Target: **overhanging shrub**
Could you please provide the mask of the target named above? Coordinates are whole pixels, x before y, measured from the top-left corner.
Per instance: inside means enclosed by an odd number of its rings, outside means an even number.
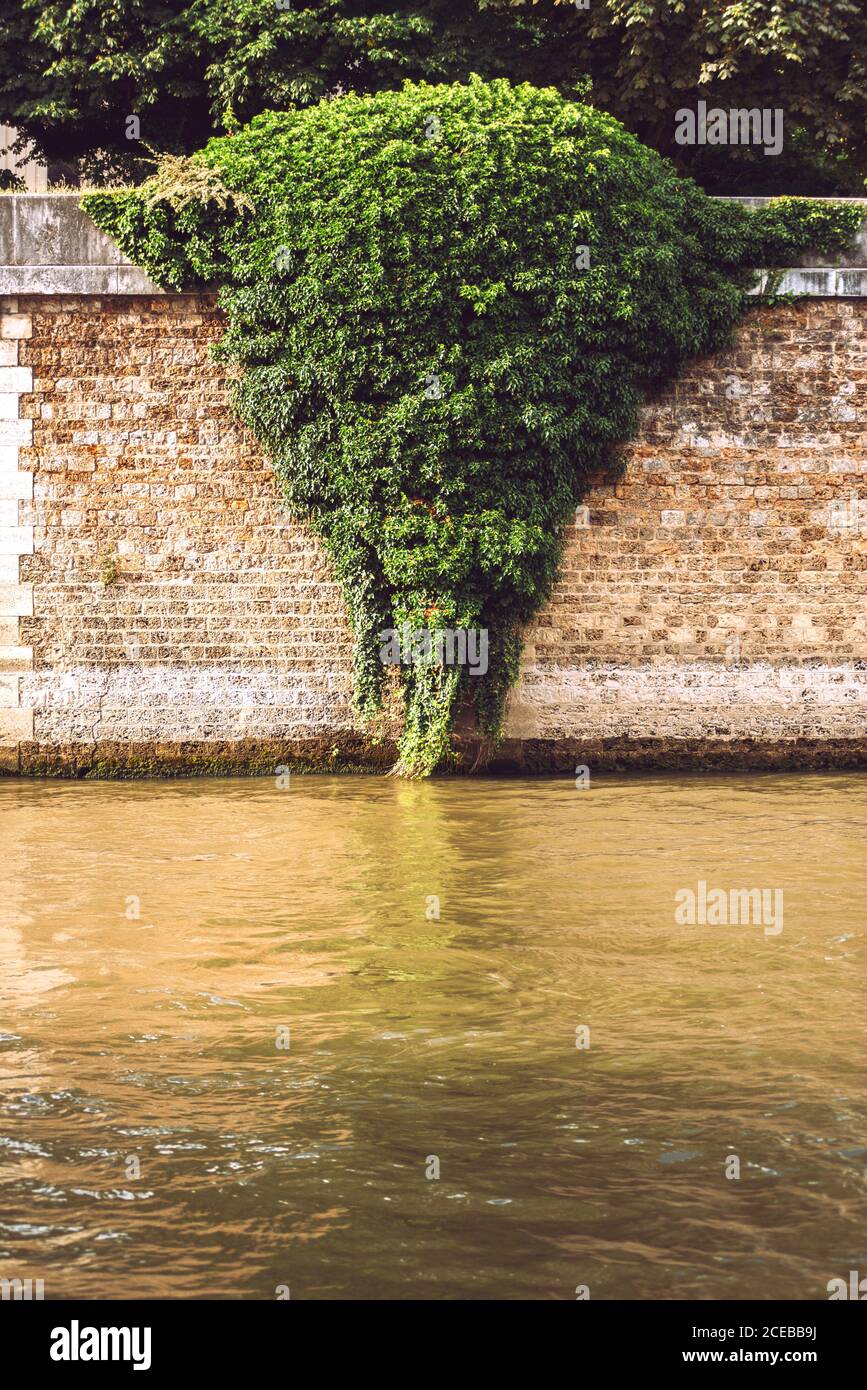
[[[399,770],[425,775],[448,759],[455,712],[462,698],[474,702],[482,736],[494,740],[519,659],[522,628],[547,596],[557,570],[563,528],[589,475],[607,462],[613,446],[633,436],[645,391],[673,375],[685,357],[721,346],[742,310],[753,267],[820,239],[825,249],[844,242],[860,221],[859,210],[789,200],[753,216],[737,203],[715,203],[610,117],[548,89],[474,80],[465,85],[415,85],[369,97],[347,96],[300,111],[262,114],[234,136],[212,140],[183,174],[176,167],[135,191],[87,196],[82,205],[127,253],[163,285],[193,287],[218,282],[229,325],[217,352],[244,369],[235,393],[236,407],[272,459],[289,503],[312,524],[333,557],[354,628],[356,697],[363,715],[376,711],[383,691],[382,631],[485,628],[490,636],[487,675],[432,660],[400,668],[406,715]]]

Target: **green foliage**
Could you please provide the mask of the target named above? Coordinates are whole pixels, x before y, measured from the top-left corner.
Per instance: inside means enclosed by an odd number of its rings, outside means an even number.
[[[438,81],[466,77],[469,72],[543,78],[551,55],[541,47],[535,18],[483,12],[474,0],[419,0],[405,4],[387,0],[153,0],[0,0],[0,118],[28,136],[36,152],[49,160],[80,161],[85,177],[110,179],[120,172],[138,180],[147,174],[144,145],[127,137],[127,116],[139,116],[142,142],[164,151],[190,154],[217,131],[232,129],[264,109],[310,105],[338,91],[370,92],[396,86],[408,76]]]
[[[120,576],[120,571],[119,558],[115,552],[108,552],[102,556],[100,574],[101,581],[105,586],[110,586],[117,582]]]
[[[775,199],[756,210],[753,216],[753,228],[758,256],[765,265],[785,265],[805,249],[827,255],[837,251],[851,239],[863,220],[863,208],[859,205],[817,201],[799,197],[783,197]]]
[[[534,17],[555,67],[550,79],[562,85],[562,68],[592,75],[591,100],[623,121],[645,143],[674,159],[680,168],[709,191],[724,194],[863,194],[867,157],[864,133],[867,116],[867,8],[858,0],[657,0],[590,0],[586,10],[577,9],[571,0],[478,0],[483,11]],[[699,98],[722,108],[780,108],[785,116],[785,146],[780,156],[767,157],[761,149],[727,145],[678,148],[672,141],[676,109],[694,106]],[[558,23],[564,30],[554,37]]]
[[[861,193],[867,168],[867,9],[855,0],[657,0],[591,0],[585,10],[566,0],[284,0],[141,0],[0,0],[0,120],[22,131],[49,160],[82,161],[84,176],[146,176],[142,147],[126,135],[127,116],[139,115],[142,140],[161,150],[190,154],[216,132],[235,128],[263,110],[307,106],[340,91],[369,93],[398,87],[403,80],[465,81],[471,73],[553,86],[568,96],[589,82],[588,99],[624,122],[644,143],[668,155],[708,190],[723,193]],[[701,99],[726,107],[783,108],[786,142],[781,156],[767,157],[761,149],[735,146],[676,147],[673,143],[675,110]]]
[[[752,274],[771,242],[794,251],[802,234],[839,242],[860,218],[786,202],[780,222],[772,210],[755,217],[735,202],[714,202],[606,115],[546,89],[475,80],[466,85],[406,85],[403,91],[329,101],[301,111],[262,114],[235,135],[214,140],[193,159],[197,174],[172,174],[165,186],[199,188],[200,198],[154,197],[154,187],[85,197],[83,207],[156,281],[179,288],[219,281],[228,327],[218,352],[242,368],[234,403],[270,456],[291,507],[310,521],[332,555],[354,628],[357,703],[366,716],[378,709],[384,688],[379,635],[386,629],[488,629],[490,667],[485,677],[433,661],[399,668],[406,709],[400,769],[425,774],[447,759],[455,715],[462,702],[474,703],[481,732],[493,740],[518,663],[522,628],[546,598],[556,573],[564,527],[589,475],[607,464],[613,447],[633,435],[646,389],[672,376],[684,357],[720,346],[740,313]],[[211,197],[204,169],[232,196]]]
[[[153,5],[131,0],[0,0],[0,120],[16,128],[31,144],[31,151],[51,164],[59,160],[80,167],[87,179],[111,178],[119,173],[145,177],[144,147],[127,138],[127,116],[140,115],[143,138],[160,150],[194,150],[213,130],[209,96],[203,74],[209,58],[191,27],[188,5],[177,0],[157,0]]]

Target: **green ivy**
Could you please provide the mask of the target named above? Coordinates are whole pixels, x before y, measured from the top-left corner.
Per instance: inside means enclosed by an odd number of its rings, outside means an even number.
[[[863,205],[813,200],[802,197],[785,196],[776,198],[761,206],[752,215],[752,233],[757,257],[764,266],[782,266],[796,258],[805,250],[828,256],[846,246],[864,219]]]
[[[818,239],[825,250],[844,244],[861,220],[857,209],[786,199],[753,215],[736,202],[714,202],[610,117],[548,89],[475,79],[464,85],[407,84],[401,91],[329,100],[304,110],[262,114],[234,135],[212,140],[180,173],[177,166],[137,190],[86,196],[82,207],[159,283],[180,288],[218,283],[228,325],[218,355],[242,368],[234,403],[272,460],[290,506],[310,522],[332,556],[355,632],[355,700],[366,717],[380,708],[385,670],[380,651],[384,629],[487,629],[490,650],[487,675],[430,660],[399,667],[405,710],[399,771],[422,776],[449,761],[456,711],[471,704],[483,739],[495,741],[519,662],[522,629],[551,592],[566,524],[589,478],[609,461],[613,447],[633,437],[645,392],[671,378],[685,358],[723,345],[745,305],[745,293],[769,253],[784,259]]]

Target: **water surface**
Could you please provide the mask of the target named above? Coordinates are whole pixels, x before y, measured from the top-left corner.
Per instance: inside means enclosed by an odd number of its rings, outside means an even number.
[[[608,779],[578,791],[572,779],[399,781],[365,777],[294,777],[284,790],[272,779],[135,783],[0,782],[0,1275],[44,1278],[47,1298],[155,1297],[294,1298],[573,1298],[580,1284],[595,1298],[826,1298],[827,1280],[867,1266],[867,946],[865,942],[865,779],[856,775]],[[778,936],[757,925],[677,925],[674,894],[703,880],[711,887],[783,889],[786,915]],[[731,1154],[740,1160],[740,1179],[726,1179]]]

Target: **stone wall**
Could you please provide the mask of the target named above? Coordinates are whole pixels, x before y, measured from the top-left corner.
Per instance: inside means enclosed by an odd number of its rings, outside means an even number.
[[[557,591],[531,636],[527,668],[512,710],[512,729],[548,739],[571,737],[728,741],[716,753],[772,759],[775,743],[782,759],[811,760],[810,741],[850,742],[862,755],[867,719],[867,430],[867,304],[823,299],[754,311],[743,324],[731,351],[693,364],[669,391],[646,408],[640,438],[625,452],[625,475],[617,486],[597,488],[590,498],[590,526],[571,537]],[[738,739],[765,744],[764,751],[736,749]],[[791,740],[807,740],[806,747],[785,749]]]
[[[5,771],[93,774],[272,769],[283,760],[318,766],[385,766],[394,754],[388,726],[366,733],[353,714],[350,698],[351,641],[339,588],[315,539],[283,512],[269,467],[229,410],[227,373],[207,355],[222,326],[212,296],[49,293],[0,300],[0,761]],[[540,769],[572,766],[851,766],[867,764],[867,387],[867,300],[834,296],[752,311],[729,351],[691,365],[669,391],[647,406],[639,439],[625,451],[620,481],[597,483],[569,533],[561,576],[551,601],[528,633],[522,679],[512,698],[499,766]]]

